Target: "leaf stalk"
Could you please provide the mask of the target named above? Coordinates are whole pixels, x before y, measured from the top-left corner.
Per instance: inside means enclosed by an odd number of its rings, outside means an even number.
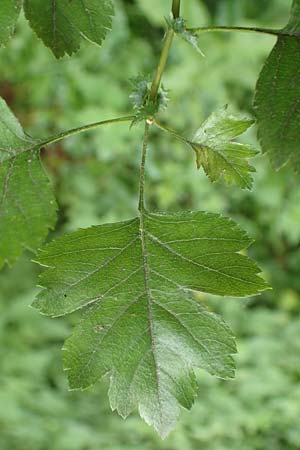
[[[140,172],[139,193],[139,199],[138,210],[141,212],[145,210],[145,170],[147,154],[150,125],[150,121],[146,121],[145,124],[144,136],[143,139],[142,156],[140,168]]]
[[[205,27],[189,28],[186,30],[194,34],[199,34],[209,32],[237,32],[256,33],[272,35],[276,36],[283,35],[291,36],[295,36],[295,34],[285,32],[281,30],[271,29],[267,28],[253,27],[238,27],[232,26],[234,27],[222,26],[208,26],[210,27]]]
[[[41,148],[52,144],[74,135],[80,134],[99,127],[114,124],[116,123],[132,121],[136,117],[132,115],[96,122],[89,124],[76,128],[71,129],[51,137],[43,141],[38,142],[38,144]],[[29,148],[25,150],[30,150]]]

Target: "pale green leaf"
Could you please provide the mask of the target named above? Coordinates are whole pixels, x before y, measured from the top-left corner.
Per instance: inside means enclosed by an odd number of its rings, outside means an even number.
[[[47,234],[49,228],[53,227],[56,218],[55,209],[55,201],[48,181],[40,162],[38,145],[24,133],[19,123],[5,103],[0,97],[0,268],[6,263],[13,264],[21,254],[23,247],[34,251],[43,241]]]
[[[36,33],[43,41],[45,45],[49,47],[57,58],[64,56],[66,54],[71,55],[79,49],[82,37],[83,37],[96,44],[101,45],[112,25],[112,17],[114,13],[114,9],[111,0],[24,0],[24,6],[25,14],[31,26]]]
[[[220,319],[206,311],[192,295],[192,290],[221,295],[244,296],[257,294],[267,288],[266,282],[258,275],[260,270],[252,260],[238,252],[249,246],[251,242],[247,235],[232,221],[217,215],[204,213],[156,214],[141,212],[140,217],[126,222],[97,226],[65,236],[44,247],[38,254],[38,263],[48,268],[40,275],[40,283],[43,289],[32,305],[48,316],[60,316],[84,308],[84,317],[64,346],[64,362],[71,389],[83,389],[94,383],[106,373],[111,373],[110,403],[125,418],[137,405],[142,417],[164,437],[174,426],[178,417],[180,406],[190,409],[197,390],[193,368],[202,368],[217,376],[225,378],[233,376],[234,365],[230,355],[236,351],[231,333]]]
[[[287,26],[282,31],[291,33],[295,36],[279,35],[277,42],[266,62],[259,77],[257,85],[254,104],[256,111],[258,126],[258,136],[264,153],[268,153],[273,164],[278,169],[289,162],[296,171],[300,172],[300,155],[299,132],[300,108],[300,0],[294,0],[290,20]]]
[[[202,167],[207,175],[213,182],[218,180],[222,176],[227,183],[235,183],[240,187],[250,189],[253,181],[251,174],[256,170],[249,164],[248,159],[254,157],[257,152],[250,145],[238,143],[233,140],[248,129],[254,123],[253,120],[228,114],[226,106],[211,115],[202,125],[198,130],[190,143],[193,149],[196,153],[197,167]]]
[[[21,7],[21,0],[1,0],[0,5],[0,46],[5,45],[8,41],[12,35],[15,29],[16,23],[18,19],[20,13]]]

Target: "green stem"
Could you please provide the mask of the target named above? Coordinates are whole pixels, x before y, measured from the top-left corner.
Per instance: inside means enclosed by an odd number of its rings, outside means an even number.
[[[279,35],[291,35],[290,33],[286,33],[280,30],[266,28],[252,27],[238,27],[216,26],[211,26],[209,27],[205,27],[191,28],[187,29],[194,34],[198,34],[208,32],[252,32],[265,34],[278,36]]]
[[[136,116],[124,116],[126,117],[121,117],[119,118],[101,121],[90,124],[69,130],[56,135],[38,143],[39,147],[44,147],[72,136],[75,135],[103,126],[117,123],[124,122],[132,121],[135,117]]]
[[[158,128],[167,133],[171,135],[178,140],[184,143],[189,145],[190,143],[190,141],[185,138],[172,129],[164,125],[163,125],[154,119],[153,120],[153,124]]]
[[[143,141],[142,154],[142,158],[140,168],[140,173],[139,194],[139,201],[138,210],[141,212],[145,210],[145,199],[144,201],[145,193],[145,169],[147,153],[148,145],[149,132],[150,126],[150,122],[146,121],[145,124],[144,136]]]
[[[151,88],[150,95],[151,100],[154,101],[156,100],[157,94],[160,86],[163,73],[165,69],[169,53],[170,48],[173,40],[174,34],[173,28],[169,28],[165,36],[164,41],[163,47],[159,63],[156,72]]]
[[[150,99],[154,102],[156,101],[162,78],[167,62],[170,50],[174,36],[174,30],[169,26],[164,39],[163,46],[160,58],[153,81],[151,86],[150,93]],[[138,210],[141,212],[145,210],[145,169],[148,145],[149,133],[151,123],[155,119],[151,118],[151,120],[146,120],[144,133],[142,153],[142,157],[140,169],[139,198]],[[179,17],[180,13],[180,6],[181,0],[172,0],[172,14],[175,19]]]
[[[173,18],[176,19],[180,17],[180,6],[181,0],[173,0],[172,6],[172,10]]]

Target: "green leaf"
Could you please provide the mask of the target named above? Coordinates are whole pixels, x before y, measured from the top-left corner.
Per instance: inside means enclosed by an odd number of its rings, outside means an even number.
[[[5,45],[8,41],[12,35],[15,29],[16,23],[18,19],[20,13],[21,7],[21,0],[1,0],[0,9],[0,46]]]
[[[5,103],[0,97],[0,269],[6,261],[11,266],[20,255],[23,247],[34,251],[43,241],[47,234],[49,228],[54,227],[56,216],[56,210],[55,201],[50,186],[39,159],[39,146],[24,133],[19,123]]]
[[[282,31],[296,34],[294,36],[280,35],[276,44],[266,62],[259,77],[256,89],[254,104],[256,111],[258,126],[258,136],[264,153],[268,153],[273,165],[278,169],[289,162],[296,171],[300,172],[300,155],[299,132],[300,108],[300,23],[299,19],[300,7],[300,0],[294,0],[290,20],[288,24]]]
[[[237,137],[246,131],[255,121],[245,118],[231,115],[227,113],[227,107],[224,107],[211,115],[202,125],[198,130],[190,143],[196,154],[197,168],[203,167],[205,172],[212,182],[217,181],[222,176],[227,183],[234,183],[243,188],[251,189],[253,181],[251,174],[256,171],[248,162],[248,158],[253,158],[257,152],[249,145],[232,141]]]
[[[153,116],[157,113],[166,109],[169,101],[168,92],[163,85],[160,85],[155,100],[152,99],[150,93],[151,93],[152,77],[149,75],[140,75],[136,77],[130,79],[132,86],[132,91],[129,97],[133,105],[134,112],[135,114],[135,118],[132,123],[133,125],[141,121],[144,121]]]
[[[45,45],[51,49],[57,58],[64,56],[66,54],[71,55],[77,51],[80,47],[81,38],[83,37],[92,42],[101,45],[112,25],[112,17],[114,13],[114,9],[111,0],[24,0],[24,6],[25,14],[31,26],[36,33],[43,41]]]
[[[168,25],[173,28],[174,32],[183,39],[194,47],[194,48],[201,56],[205,56],[201,50],[198,44],[198,39],[197,34],[194,33],[186,28],[186,22],[187,21],[180,17],[179,18],[167,20]]]
[[[112,408],[125,417],[137,406],[142,417],[164,437],[173,428],[178,418],[180,406],[189,409],[198,390],[193,369],[198,367],[222,378],[233,377],[234,365],[231,355],[235,350],[233,336],[222,320],[206,311],[191,294],[193,290],[221,295],[244,296],[257,294],[266,289],[268,284],[257,274],[261,271],[252,260],[237,252],[248,247],[252,240],[231,220],[207,213],[154,214],[143,211],[138,218],[126,222],[97,226],[67,235],[47,245],[39,252],[37,262],[48,269],[40,275],[40,284],[44,287],[32,305],[43,313],[53,317],[64,315],[80,309],[84,309],[84,317],[64,346],[64,364],[67,371],[71,389],[85,389],[108,372],[111,376],[109,395]]]

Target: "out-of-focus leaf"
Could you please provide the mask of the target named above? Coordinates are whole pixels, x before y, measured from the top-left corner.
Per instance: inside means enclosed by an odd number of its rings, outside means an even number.
[[[15,26],[19,16],[21,8],[21,0],[1,0],[0,5],[0,47],[6,44],[12,35],[15,29]]]

